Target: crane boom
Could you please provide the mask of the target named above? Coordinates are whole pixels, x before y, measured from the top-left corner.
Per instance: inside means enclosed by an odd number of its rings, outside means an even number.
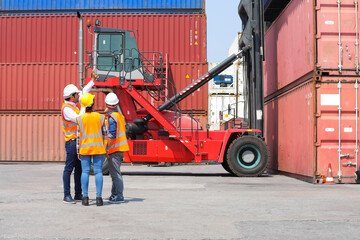
[[[223,71],[229,67],[233,64],[233,62],[242,57],[244,52],[248,50],[248,47],[244,47],[239,53],[235,54],[233,54],[224,60],[219,64],[215,67],[202,76],[175,95],[165,102],[160,106],[156,109],[160,112],[164,110],[170,109],[173,106],[177,104],[185,98],[197,90],[208,82]],[[148,114],[148,115],[144,117],[144,122],[148,121],[152,118],[151,114]]]

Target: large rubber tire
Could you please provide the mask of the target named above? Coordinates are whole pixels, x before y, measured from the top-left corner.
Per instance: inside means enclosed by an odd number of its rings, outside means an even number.
[[[109,175],[109,165],[108,160],[106,157],[103,164],[103,175]],[[94,175],[93,165],[91,164],[90,174],[93,175]]]
[[[269,150],[265,142],[261,139],[257,137],[253,136],[244,136],[234,140],[230,145],[227,151],[227,163],[230,171],[235,175],[241,177],[250,177],[259,176],[264,173],[267,167],[269,162],[270,154]]]
[[[231,174],[233,174],[232,171],[231,171],[229,166],[228,163],[227,159],[224,159],[224,160],[221,164],[225,170]]]

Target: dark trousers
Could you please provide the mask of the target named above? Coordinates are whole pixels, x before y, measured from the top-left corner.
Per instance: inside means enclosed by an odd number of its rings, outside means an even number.
[[[111,195],[121,197],[123,197],[123,193],[124,187],[123,180],[120,169],[121,165],[121,162],[124,156],[124,152],[115,152],[111,154],[110,154],[108,159],[110,176],[111,176],[112,180],[112,182]]]
[[[72,140],[65,142],[66,156],[66,160],[64,169],[63,174],[63,178],[64,196],[69,196],[71,195],[70,188],[70,179],[72,171],[74,170],[75,195],[79,196],[82,194],[81,183],[81,161],[78,159],[76,145],[76,141]]]

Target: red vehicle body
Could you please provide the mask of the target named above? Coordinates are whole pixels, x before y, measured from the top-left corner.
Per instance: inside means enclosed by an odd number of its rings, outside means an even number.
[[[143,82],[142,78],[132,83],[133,87],[130,91],[129,84],[119,87],[117,78],[112,78],[105,82],[96,82],[96,87],[111,87],[121,100],[119,104],[127,123],[133,123],[135,119],[139,119],[144,117],[150,113],[155,117],[147,123],[147,132],[143,134],[143,139],[139,140],[133,139],[128,140],[130,151],[125,154],[125,162],[172,162],[187,163],[191,162],[200,163],[204,161],[215,161],[221,163],[224,161],[225,150],[231,142],[230,138],[237,138],[244,134],[260,132],[260,130],[244,129],[229,129],[225,131],[211,131],[201,130],[200,123],[193,119],[187,115],[181,117],[181,122],[175,120],[175,113],[172,111],[162,111],[161,113],[146,99],[135,89],[136,85],[142,86],[150,85]],[[133,106],[134,98],[141,107],[140,110],[136,110]],[[166,136],[161,136],[165,129],[170,133]],[[181,125],[180,129],[175,126]]]
[[[94,34],[94,48],[87,52],[90,57],[90,65],[86,69],[94,68],[99,76],[95,84],[99,91],[114,92],[120,100],[119,109],[125,117],[127,137],[130,149],[125,155],[125,162],[155,163],[159,162],[198,163],[212,161],[221,163],[227,171],[237,176],[258,176],[264,172],[268,163],[269,151],[264,141],[259,136],[261,130],[243,128],[220,131],[203,130],[200,123],[193,118],[190,112],[179,109],[179,102],[188,97],[215,76],[231,65],[237,59],[242,56],[242,52],[234,54],[226,59],[216,67],[180,91],[173,91],[173,84],[166,79],[162,53],[143,53],[138,50],[134,32],[119,29],[99,27],[101,22],[97,22],[93,28]],[[146,94],[150,95],[155,101],[148,100]],[[86,83],[91,79],[85,77]],[[81,70],[82,64],[80,59],[79,64]],[[80,36],[82,28],[80,26]]]

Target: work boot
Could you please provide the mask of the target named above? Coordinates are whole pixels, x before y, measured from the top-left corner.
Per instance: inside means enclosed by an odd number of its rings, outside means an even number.
[[[89,197],[88,196],[86,197],[82,197],[82,205],[85,206],[89,206]]]
[[[75,201],[81,201],[82,199],[82,194],[78,195],[75,195],[74,198]]]
[[[64,204],[65,203],[75,204],[76,203],[70,195],[69,196],[65,196],[63,200]]]
[[[96,205],[99,206],[103,206],[103,201],[102,197],[96,197]]]
[[[113,204],[117,204],[123,202],[124,202],[124,197],[122,196],[115,196],[115,197],[109,200],[109,203]]]

